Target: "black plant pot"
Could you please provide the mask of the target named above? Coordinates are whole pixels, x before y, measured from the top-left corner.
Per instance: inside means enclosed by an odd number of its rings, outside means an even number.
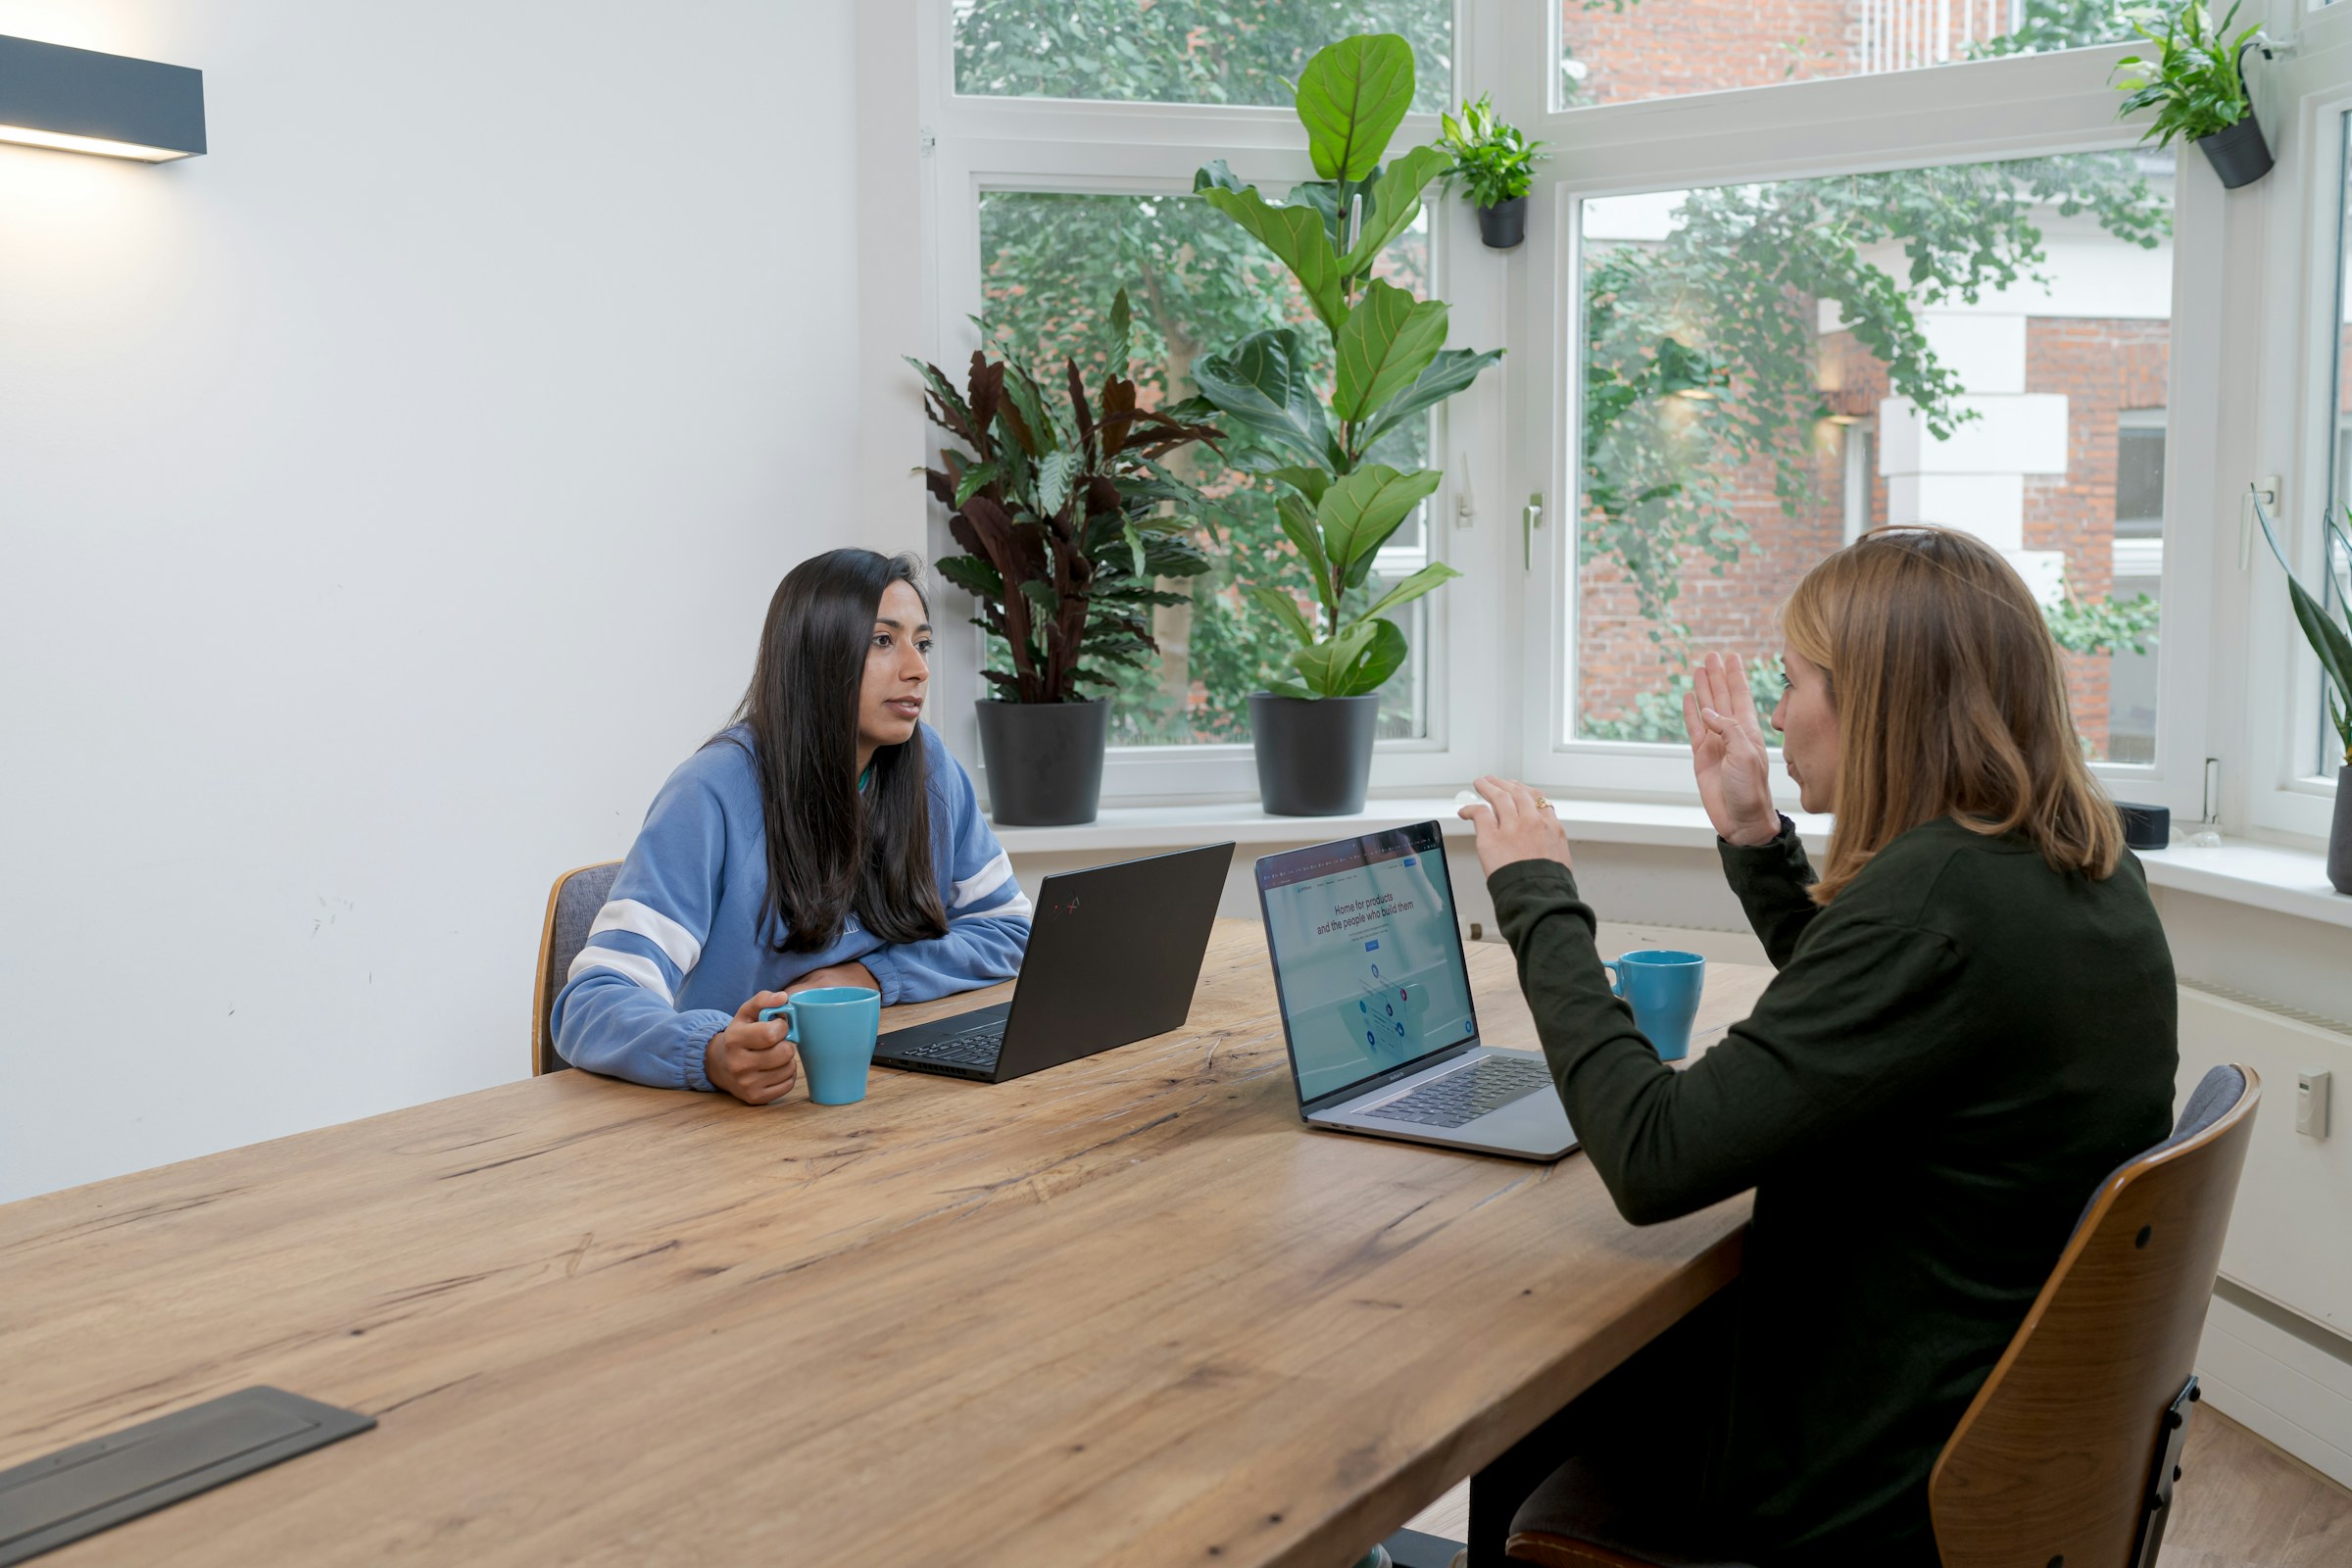
[[[2267,175],[2273,167],[2273,159],[2256,119],[2250,112],[2244,120],[2217,133],[2197,140],[2195,144],[2203,150],[2225,188],[2236,189]]]
[[[1505,250],[1520,246],[1525,237],[1528,198],[1523,194],[1493,206],[1478,206],[1477,212],[1483,242],[1487,248]]]
[[[2352,896],[2352,765],[2339,766],[2332,829],[2328,846],[2327,868],[2329,882],[2338,893]]]
[[[1110,707],[1108,699],[1063,704],[1022,704],[981,700],[975,706],[994,822],[1007,826],[1053,826],[1085,824],[1097,819]]]
[[[1355,813],[1363,808],[1380,708],[1377,695],[1321,699],[1298,699],[1258,692],[1249,697],[1255,760],[1263,808],[1270,815],[1324,816]]]

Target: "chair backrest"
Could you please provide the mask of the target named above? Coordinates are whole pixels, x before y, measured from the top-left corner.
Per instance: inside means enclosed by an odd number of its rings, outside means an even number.
[[[2101,1186],[2020,1329],[1967,1410],[1931,1474],[1930,1499],[1936,1539],[1946,1568],[2035,1568],[2062,1560],[2070,1568],[2128,1568],[2139,1537],[2168,1412],[2191,1373],[2261,1089],[2252,1070],[2227,1065],[2210,1071],[2191,1095],[2173,1137],[2118,1168]]]
[[[537,1075],[564,1069],[569,1065],[557,1054],[551,1020],[552,1007],[575,956],[586,944],[593,922],[606,902],[621,862],[614,860],[576,868],[560,875],[554,883],[546,911],[536,972],[532,1041],[533,1074]]]

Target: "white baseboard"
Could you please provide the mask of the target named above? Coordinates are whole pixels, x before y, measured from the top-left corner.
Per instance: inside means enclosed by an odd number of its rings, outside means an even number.
[[[2203,1399],[2216,1409],[2347,1489],[2352,1489],[2352,1345],[2226,1281],[2211,1305],[2196,1363]]]

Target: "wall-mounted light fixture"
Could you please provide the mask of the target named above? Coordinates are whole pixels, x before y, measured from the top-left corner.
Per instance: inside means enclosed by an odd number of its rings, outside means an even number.
[[[157,163],[204,154],[206,145],[201,71],[197,70],[0,35],[0,141]]]

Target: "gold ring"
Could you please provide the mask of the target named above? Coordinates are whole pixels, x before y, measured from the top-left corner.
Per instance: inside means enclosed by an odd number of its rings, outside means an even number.
[[[1552,805],[1545,796],[1540,793],[1535,796],[1535,804],[1540,810],[1552,810]]]

